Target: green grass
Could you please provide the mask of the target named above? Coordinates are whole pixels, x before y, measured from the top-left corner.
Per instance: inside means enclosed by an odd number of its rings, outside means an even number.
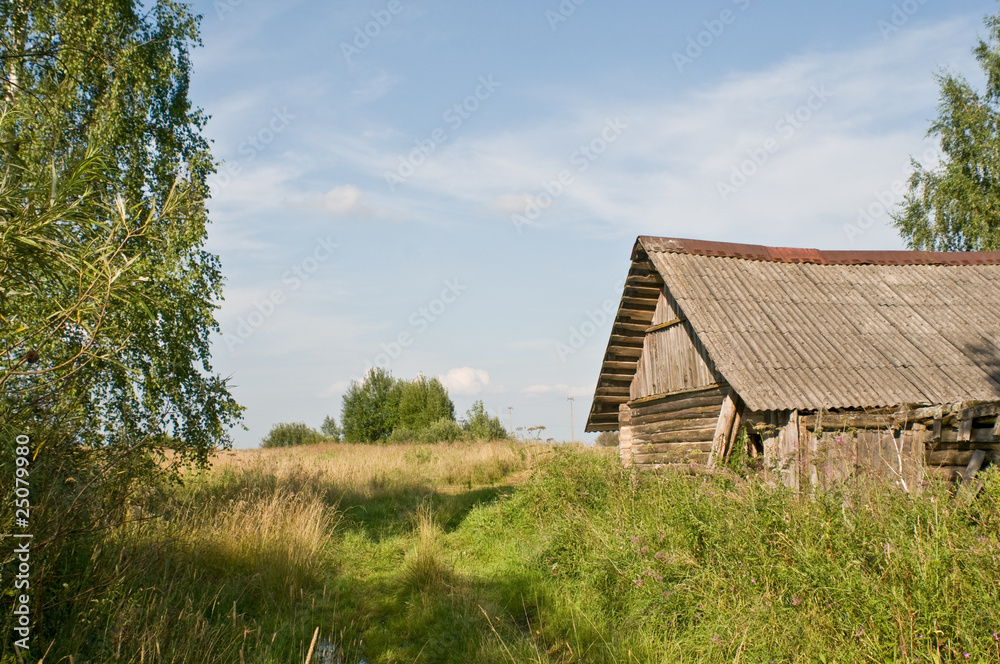
[[[191,477],[159,511],[163,517],[110,534],[92,554],[94,571],[79,583],[114,580],[100,602],[75,608],[71,620],[48,631],[56,644],[48,661],[164,662],[302,662],[314,629],[343,649],[346,663],[363,656],[372,662],[894,662],[1000,661],[1000,474],[989,473],[977,498],[953,497],[946,485],[931,486],[919,495],[862,483],[828,494],[800,497],[726,470],[713,474],[632,475],[619,467],[614,451],[494,444],[373,447],[337,445],[297,451],[242,452],[223,459],[214,471]]]

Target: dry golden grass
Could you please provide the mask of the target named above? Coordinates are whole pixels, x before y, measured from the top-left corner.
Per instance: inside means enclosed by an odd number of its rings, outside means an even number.
[[[346,611],[361,625],[369,625],[368,612],[399,604],[412,612],[444,595],[460,613],[478,616],[478,606],[493,606],[456,569],[447,548],[448,533],[480,502],[492,500],[523,480],[542,457],[554,454],[551,446],[507,442],[375,446],[339,443],[289,448],[223,451],[214,456],[211,469],[186,471],[183,485],[169,492],[166,502],[150,508],[162,518],[142,519],[107,534],[104,546],[94,552],[94,562],[117,576],[120,564],[134,571],[122,587],[78,617],[88,627],[68,633],[61,643],[66,652],[75,656],[91,647],[89,633],[103,634],[99,661],[145,662],[261,662],[301,661],[317,625],[327,634],[350,627],[336,618]],[[355,595],[351,588],[370,584],[379,596]],[[362,611],[352,606],[362,599],[372,604]]]
[[[215,455],[212,471],[216,481],[240,489],[281,489],[295,493],[307,491],[327,496],[349,493],[368,498],[377,493],[423,485],[432,485],[438,490],[462,486],[467,487],[493,484],[513,473],[531,468],[540,455],[552,453],[550,446],[505,442],[482,442],[473,444],[451,444],[373,445],[338,443],[286,448],[226,451]]]

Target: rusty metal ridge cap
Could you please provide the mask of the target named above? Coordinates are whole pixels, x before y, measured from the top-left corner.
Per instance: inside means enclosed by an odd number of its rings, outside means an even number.
[[[807,248],[773,247],[758,245],[650,236],[638,236],[633,252],[633,261],[637,256],[640,249],[648,253],[672,253],[782,263],[804,263],[824,265],[1000,265],[1000,251],[986,252],[936,252],[907,250],[863,251],[822,250]]]

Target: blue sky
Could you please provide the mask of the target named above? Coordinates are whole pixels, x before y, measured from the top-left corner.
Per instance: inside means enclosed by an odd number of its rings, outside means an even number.
[[[382,0],[353,2],[198,0],[204,46],[194,51],[193,101],[212,116],[206,131],[222,166],[211,187],[209,248],[220,255],[227,280],[213,351],[214,367],[231,378],[249,430],[233,432],[238,447],[253,447],[275,422],[303,421],[317,428],[328,413],[339,419],[342,392],[373,363],[400,377],[441,376],[461,414],[477,399],[515,427],[546,426],[545,437],[570,438],[569,396],[574,397],[575,435],[582,433],[632,246],[638,234],[834,249],[903,248],[883,209],[898,204],[912,154],[933,161],[935,144],[924,137],[939,100],[934,74],[944,68],[981,81],[971,49],[984,34],[983,17],[1000,9],[992,0],[925,0],[818,3],[727,0],[693,3],[670,2]]]

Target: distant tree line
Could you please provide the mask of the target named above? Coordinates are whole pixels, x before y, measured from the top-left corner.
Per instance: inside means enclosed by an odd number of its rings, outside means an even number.
[[[331,415],[325,419],[320,432],[302,423],[277,424],[261,442],[261,447],[281,447],[341,440],[358,443],[415,443],[453,442],[460,439],[475,440],[504,440],[510,436],[498,417],[488,415],[482,401],[476,401],[468,411],[462,423],[456,421],[455,408],[444,385],[436,378],[427,379],[423,374],[411,380],[397,379],[384,369],[371,369],[362,381],[353,381],[343,398],[340,426]]]

